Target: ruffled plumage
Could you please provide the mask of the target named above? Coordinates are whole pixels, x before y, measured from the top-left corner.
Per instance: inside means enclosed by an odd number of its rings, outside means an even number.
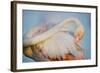
[[[83,54],[82,49],[79,44],[80,44],[79,42],[82,38],[84,33],[84,29],[83,26],[79,20],[75,18],[69,18],[67,19],[66,19],[60,23],[56,25],[50,29],[48,30],[46,29],[47,27],[48,26],[44,27],[37,27],[32,29],[28,32],[27,32],[25,36],[26,38],[22,41],[24,41],[23,44],[24,42],[23,46],[24,44],[24,55],[25,55],[37,61],[49,61],[54,60],[52,61],[63,60],[69,60],[82,59],[84,58]],[[76,25],[76,28],[72,31],[68,29],[68,26],[74,27],[70,24],[72,24]],[[38,36],[32,36],[35,35],[37,33],[42,33],[37,35]],[[26,52],[28,51],[30,50],[30,52]]]

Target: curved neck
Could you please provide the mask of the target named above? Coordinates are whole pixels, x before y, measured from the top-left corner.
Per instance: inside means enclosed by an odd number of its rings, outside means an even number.
[[[72,18],[65,19],[65,20],[53,27],[49,30],[46,32],[45,32],[42,34],[30,39],[29,41],[31,42],[27,43],[24,43],[24,45],[33,45],[34,43],[34,45],[43,41],[51,37],[58,32],[61,31],[60,29],[66,26],[70,25],[70,23],[75,23],[75,25],[79,26],[75,29],[81,28],[83,31],[83,26],[82,25],[78,19],[72,17]],[[66,28],[65,30],[67,30]],[[26,42],[27,42],[27,41],[26,40]]]

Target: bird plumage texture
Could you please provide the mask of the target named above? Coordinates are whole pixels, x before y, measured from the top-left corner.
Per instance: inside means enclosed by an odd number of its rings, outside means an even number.
[[[79,19],[72,17],[70,18],[68,18],[64,20],[60,23],[56,25],[50,29],[48,31],[48,27],[46,26],[40,26],[30,29],[29,32],[28,31],[25,35],[26,38],[23,40],[24,50],[24,55],[37,61],[51,61],[72,60],[77,60],[84,59],[84,56],[82,51],[82,47],[80,45],[80,41],[82,38],[84,34],[84,28],[82,24],[79,20]],[[74,27],[74,26],[72,26],[75,25],[75,28],[73,29],[75,30],[70,30],[69,27],[70,26],[70,27]],[[74,24],[72,25],[71,24]]]

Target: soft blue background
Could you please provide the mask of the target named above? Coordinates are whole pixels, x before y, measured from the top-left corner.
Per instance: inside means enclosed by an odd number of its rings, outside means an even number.
[[[85,34],[81,42],[81,45],[84,51],[84,53],[86,57],[86,59],[90,59],[91,53],[91,43],[90,45],[91,41],[91,27],[90,29],[91,25],[91,22],[90,24],[91,21],[90,22],[91,17],[91,14],[89,13],[84,13],[80,12],[82,13],[76,12],[58,12],[54,11],[56,12],[52,11],[53,12],[49,11],[41,11],[27,10],[23,10],[23,34],[27,32],[30,28],[41,24],[45,22],[49,25],[51,25],[56,24],[65,19],[69,17],[75,17],[79,19],[83,25],[85,29]],[[23,62],[32,62],[32,60],[24,56],[23,57]]]

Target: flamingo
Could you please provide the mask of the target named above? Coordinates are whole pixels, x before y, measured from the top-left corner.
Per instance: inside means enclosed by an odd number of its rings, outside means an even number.
[[[84,33],[84,29],[83,24],[79,21],[80,20],[74,17],[69,17],[71,18],[67,18],[58,24],[51,28],[52,29],[46,30],[48,29],[47,26],[43,26],[35,27],[31,29],[25,34],[26,38],[23,41],[23,51],[24,55],[25,55],[30,58],[37,61],[55,61],[70,60],[79,60],[84,59],[84,56],[81,45],[80,46],[80,42],[83,37]],[[73,34],[69,33],[72,32],[68,29],[67,29],[71,24],[72,23],[77,26],[76,27]],[[71,27],[73,27],[72,25]]]

